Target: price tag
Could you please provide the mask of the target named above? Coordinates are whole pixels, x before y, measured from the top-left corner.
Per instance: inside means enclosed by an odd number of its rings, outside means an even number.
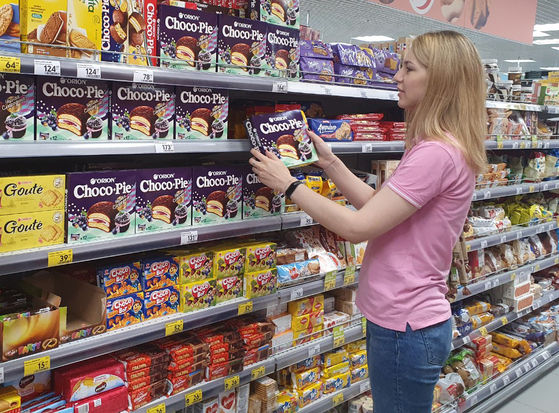
[[[366,336],[367,328],[367,319],[364,317],[362,317],[362,336]]]
[[[86,78],[101,79],[101,69],[100,65],[81,63],[77,63],[77,78]]]
[[[518,231],[517,234],[517,239],[521,239],[523,237],[523,233],[522,231]]]
[[[322,86],[323,88],[324,94],[327,95],[332,95],[332,91],[331,87],[327,86]]]
[[[165,403],[162,403],[158,405],[153,407],[146,410],[146,413],[165,413],[166,411],[166,407]]]
[[[559,264],[559,257],[556,257],[554,260],[554,264],[556,265]]]
[[[477,201],[477,194],[475,191],[472,198],[473,201]]]
[[[543,356],[544,360],[548,360],[551,356],[550,352],[547,350],[542,353],[542,358]]]
[[[540,271],[540,264],[538,264],[534,266],[534,272],[536,272]]]
[[[193,231],[181,232],[181,245],[195,243],[198,241],[198,232],[199,231],[195,230]]]
[[[532,148],[538,148],[538,142],[534,141],[532,143]]]
[[[135,69],[134,72],[133,78],[133,82],[138,83],[153,83],[154,81],[154,75],[152,70],[146,69]]]
[[[471,339],[469,335],[467,337],[466,335],[463,339],[463,343],[464,345],[470,343],[471,341]]]
[[[510,382],[510,378],[508,375],[503,377],[503,382],[506,387]]]
[[[312,217],[311,217],[307,214],[303,214],[301,217],[300,222],[300,226],[306,226],[314,224],[312,223],[314,222]]]
[[[363,89],[361,89],[360,92],[361,97],[364,98],[368,98],[367,90]]]
[[[516,273],[512,273],[510,277],[510,280],[513,281],[516,279]]]
[[[238,315],[243,315],[249,313],[251,313],[253,310],[253,303],[252,301],[248,301],[250,302],[239,304],[238,307]]]
[[[356,267],[352,265],[353,266],[348,266],[345,271],[344,278],[344,286],[346,286],[351,285],[355,283],[355,277]]]
[[[479,330],[480,335],[484,336],[488,334],[487,328],[485,327],[481,327]]]
[[[533,368],[529,365],[531,364],[525,364],[524,367],[525,372],[527,373]]]
[[[520,149],[525,149],[527,145],[526,142],[521,142],[520,145]]]
[[[517,142],[513,142],[512,147],[512,149],[518,149],[519,147],[519,143]]]
[[[492,285],[491,281],[487,281],[489,282],[486,282],[484,287],[484,291],[490,290],[492,287]]]
[[[193,392],[189,393],[185,395],[185,406],[189,406],[202,401],[202,390],[200,389]]]
[[[224,383],[224,388],[225,390],[229,390],[238,387],[240,384],[240,376],[238,375],[227,378],[225,378]]]
[[[503,326],[507,324],[508,324],[508,321],[507,317],[503,317],[505,316],[501,317],[501,319],[500,319]]]
[[[535,185],[534,187],[533,185],[529,187],[529,192],[534,192],[535,190]]]
[[[265,366],[261,366],[261,367],[256,368],[251,371],[251,381],[255,380],[264,376],[265,374]]]
[[[0,367],[0,384],[3,383],[4,383],[4,368],[2,367]]]
[[[533,310],[536,310],[541,307],[541,301],[539,300],[535,300],[532,305]]]
[[[288,81],[284,80],[285,81],[275,81],[273,84],[273,90],[271,91],[278,93],[288,93]]]
[[[309,358],[314,356],[318,354],[320,354],[320,346],[319,344],[315,344],[315,345],[309,348],[308,351],[308,356]]]
[[[498,142],[497,143],[497,149],[503,149],[504,146],[502,141]]]
[[[325,277],[324,288],[325,291],[331,290],[336,288],[336,281],[337,271],[333,270],[335,271],[328,272]]]
[[[500,281],[497,277],[497,279],[493,280],[493,288],[494,288],[500,285]]]
[[[506,242],[507,241],[507,237],[506,235],[502,235],[500,238],[500,242],[501,244]]]
[[[60,76],[61,74],[60,61],[46,60],[34,60],[34,71],[35,75],[39,75],[41,76],[45,75],[56,76]]]
[[[332,402],[333,400],[333,407],[335,407],[341,404],[344,400],[344,396],[343,392],[333,396]]]
[[[363,393],[369,390],[370,390],[370,382],[367,378],[365,381],[360,384],[360,393]]]
[[[485,191],[484,194],[484,199],[488,199],[491,198],[491,191]]]
[[[537,359],[533,359],[531,362],[532,367],[535,368],[539,365],[539,363]]]
[[[472,396],[470,400],[471,400],[471,406],[475,406],[478,402],[478,396],[474,396],[476,395]]]
[[[50,370],[50,356],[45,356],[36,359],[30,360],[24,362],[24,376],[29,376],[41,372],[45,371]]]
[[[521,187],[517,188],[516,189],[516,194],[518,195],[522,194],[523,190],[523,188]]]
[[[487,240],[485,240],[481,242],[481,248],[487,248],[488,244]]]
[[[471,244],[467,244],[466,246],[466,250],[467,252],[471,251]]]
[[[489,388],[490,389],[490,393],[491,395],[495,393],[497,390],[497,385],[494,383],[492,383]]]
[[[73,262],[73,252],[72,248],[67,250],[48,252],[48,267],[56,266],[61,265],[68,264]]]
[[[519,378],[523,375],[523,374],[522,370],[519,368],[518,367],[515,371],[515,373],[518,379]]]
[[[155,149],[156,153],[170,153],[175,151],[174,145],[172,141],[164,141],[160,142],[155,142]]]
[[[183,320],[179,320],[165,324],[165,336],[167,336],[179,333],[183,331]]]
[[[21,64],[20,62],[20,58],[18,57],[10,57],[0,56],[0,71],[4,72],[19,73],[20,73]]]
[[[294,301],[303,297],[303,292],[304,294],[303,286],[292,291],[290,295],[290,301]]]
[[[344,345],[345,343],[345,335],[343,327],[339,326],[334,328],[333,333],[333,338],[334,348],[339,347]]]
[[[543,187],[543,191],[548,191],[549,189],[549,184],[544,184]]]
[[[373,151],[373,144],[371,143],[367,143],[363,145],[362,146],[362,153],[372,153]]]
[[[549,141],[545,141],[543,144],[544,149],[548,149],[550,146],[550,145]]]

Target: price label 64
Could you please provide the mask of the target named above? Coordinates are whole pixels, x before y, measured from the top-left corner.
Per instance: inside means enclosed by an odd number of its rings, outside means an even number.
[[[10,57],[0,56],[0,71],[4,72],[19,73],[21,65],[19,57]]]

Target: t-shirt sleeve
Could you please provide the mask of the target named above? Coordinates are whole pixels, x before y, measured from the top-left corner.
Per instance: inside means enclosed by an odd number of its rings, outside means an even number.
[[[402,162],[390,178],[386,185],[403,198],[417,208],[421,208],[444,190],[445,183],[455,175],[454,164],[452,158],[448,151],[439,144],[434,142],[425,142],[418,147],[414,148]]]

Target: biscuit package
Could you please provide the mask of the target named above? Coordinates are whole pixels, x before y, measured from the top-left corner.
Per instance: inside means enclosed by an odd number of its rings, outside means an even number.
[[[224,278],[216,280],[215,300],[216,304],[237,298],[243,296],[243,279],[242,275],[236,275],[229,277]]]
[[[246,255],[245,272],[253,272],[271,269],[276,267],[276,249],[277,245],[275,243],[267,242],[261,243],[251,243],[246,246]]]
[[[128,0],[102,0],[102,39],[101,46],[102,50],[101,57],[102,61],[115,62],[127,63],[128,59],[128,55],[122,54],[128,52],[128,37],[129,7]]]
[[[301,57],[300,62],[300,68],[301,78],[307,80],[319,81],[326,82],[334,82],[334,64],[332,60],[328,60],[308,57]]]
[[[344,141],[353,141],[353,132],[349,121],[345,120],[312,119],[309,119],[309,128],[325,141],[331,141],[335,142]]]
[[[135,324],[144,321],[145,317],[144,312],[144,295],[143,291],[138,293],[134,293],[121,297],[107,299],[107,331],[113,330]]]
[[[180,302],[180,294],[178,289],[174,286],[169,286],[164,288],[145,292],[144,309],[146,321],[147,320],[179,312]]]
[[[176,285],[179,277],[179,265],[177,259],[171,255],[160,255],[158,256],[145,258],[141,260],[141,280],[143,291],[149,291],[162,288],[164,287]]]
[[[0,252],[16,251],[26,249],[60,244],[64,243],[64,213],[63,209],[56,210],[9,215],[0,215]]]
[[[67,29],[67,45],[74,48],[79,48],[79,50],[75,49],[68,50],[69,57],[77,59],[86,59],[99,61],[101,58],[102,27],[100,23],[102,20],[102,2],[88,2],[81,0],[68,0]]]
[[[67,0],[21,0],[19,4],[20,10],[20,23],[21,41],[31,43],[29,44],[21,44],[21,52],[43,55],[66,57],[67,53],[67,49],[55,46],[65,46],[67,42]],[[10,14],[8,11],[8,18]]]
[[[137,174],[136,233],[142,233],[152,232],[185,227],[191,225],[191,195],[192,189],[191,168],[166,168],[162,169],[152,169],[138,170]]]
[[[263,154],[267,149],[280,158],[287,167],[296,167],[311,164],[318,160],[318,156],[311,140],[307,132],[306,118],[302,111],[298,110],[286,111],[288,112],[252,116],[250,120],[245,122],[247,132],[253,147],[259,149]]]
[[[199,166],[193,167],[193,192],[192,197],[193,213],[193,225],[230,222],[241,220],[242,216],[242,167],[234,165],[222,165],[218,166]]]
[[[243,274],[245,271],[246,247],[242,246],[241,247],[223,246],[225,247],[218,248],[214,250],[214,266],[213,275],[217,278],[225,278],[230,276]]]
[[[217,14],[209,13],[161,4],[158,7],[158,28],[159,38],[157,43],[158,53],[161,57],[160,66],[186,70],[198,70],[216,72],[216,63],[218,28]]]
[[[6,142],[33,141],[35,138],[35,81],[33,77],[7,74],[0,74],[0,132],[1,138],[0,142]],[[17,5],[8,5],[10,8]],[[0,35],[0,40],[5,37]],[[16,52],[19,52],[19,44],[18,49]],[[0,48],[2,50],[3,44]]]
[[[96,270],[98,286],[104,289],[108,299],[111,298],[122,296],[136,292],[142,291],[142,287],[140,278],[141,272],[140,262],[138,261],[115,264],[98,268]]]
[[[267,46],[268,50],[267,55],[270,61],[272,67],[271,76],[276,77],[286,77],[292,80],[298,79],[300,54],[299,39],[299,30],[290,28],[272,25],[268,25],[267,38]]]
[[[202,281],[180,285],[181,299],[181,311],[185,313],[188,312],[210,307],[215,305],[214,295],[215,297],[215,280],[206,280]]]
[[[62,140],[95,141],[108,139],[109,109],[109,92],[107,82],[83,79],[47,77],[39,77],[37,84],[36,113],[37,141],[43,141]]]
[[[261,183],[257,175],[252,170],[252,166],[248,165],[244,168],[243,179],[244,179],[243,188],[243,219],[259,218],[264,217],[280,215],[285,210],[285,199],[283,194],[268,187]]]
[[[218,58],[218,71],[222,73],[262,76],[270,76],[269,65],[266,58],[266,39],[267,27],[264,22],[238,18],[225,15],[219,15]]]
[[[213,252],[204,249],[202,250],[184,251],[169,251],[169,253],[173,255],[179,264],[179,284],[184,284],[213,278]]]
[[[67,203],[66,207],[68,232],[67,237],[67,243],[86,242],[135,234],[136,206],[136,171],[107,171],[76,173],[67,174],[67,187],[66,191]]]
[[[176,92],[177,96],[176,103],[176,139],[205,139],[222,140],[227,139],[228,133],[229,99],[229,93],[227,90],[204,87],[177,87]]]
[[[18,43],[4,43],[4,41],[19,41],[21,32],[20,29],[20,7],[19,2],[14,3],[13,1],[5,0],[0,3],[0,40],[3,44],[0,44],[0,51],[6,51],[14,53],[21,53],[21,45]]]
[[[112,89],[111,109],[112,117],[112,139],[121,140],[127,140],[174,139],[175,94],[174,87],[148,84],[114,82]]]
[[[275,293],[277,290],[277,273],[276,269],[271,269],[263,271],[251,273],[245,273],[244,280],[244,296],[247,298],[255,298]]]
[[[65,175],[45,175],[41,176],[20,176],[0,178],[0,215],[6,215],[55,210],[59,210],[64,207],[65,199]]]
[[[127,64],[143,66],[157,66],[157,36],[157,0],[128,0],[128,50]]]

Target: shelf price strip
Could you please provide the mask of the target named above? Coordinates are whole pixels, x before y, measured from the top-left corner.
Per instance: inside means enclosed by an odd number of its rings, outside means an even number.
[[[158,405],[153,407],[146,410],[146,413],[166,413],[166,407],[165,403],[162,403]]]
[[[224,388],[225,390],[229,390],[234,388],[239,387],[240,383],[240,376],[238,375],[236,375],[225,379],[224,382]]]
[[[20,73],[21,65],[20,58],[18,57],[12,57],[0,56],[0,72]]]
[[[48,267],[58,266],[61,265],[68,264],[73,262],[73,249],[68,249],[66,250],[49,252],[47,257],[48,261]]]
[[[189,406],[202,401],[202,391],[203,390],[199,389],[195,391],[185,395],[185,406]]]
[[[45,371],[50,370],[50,356],[45,356],[31,360],[29,360],[24,362],[24,376],[29,376],[41,372]]]
[[[355,283],[355,274],[356,270],[355,266],[348,266],[346,269],[344,276],[344,286],[346,286],[351,285]]]
[[[165,326],[165,336],[167,336],[179,333],[183,331],[183,320],[176,320],[178,321],[167,323]]]
[[[339,326],[334,328],[333,335],[333,339],[334,347],[339,347],[344,345],[345,343],[345,335],[343,327]]]

